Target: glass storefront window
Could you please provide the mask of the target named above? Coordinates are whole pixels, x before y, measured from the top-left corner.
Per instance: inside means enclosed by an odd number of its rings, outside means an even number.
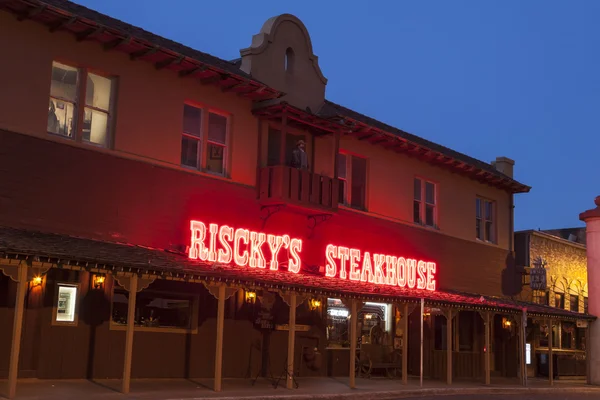
[[[569,323],[563,322],[561,329],[561,349],[570,349],[574,348],[575,332],[575,326],[573,323]]]
[[[136,327],[149,328],[162,328],[189,329],[193,328],[193,318],[195,317],[194,306],[195,298],[190,295],[184,295],[146,291],[138,292],[136,297],[135,318],[134,323]],[[112,307],[112,326],[127,326],[129,297],[130,293],[120,288],[114,288]]]
[[[350,310],[344,305],[340,299],[327,298],[327,336],[328,346],[333,347],[349,347],[350,345],[349,339],[350,335],[349,329],[350,327]]]

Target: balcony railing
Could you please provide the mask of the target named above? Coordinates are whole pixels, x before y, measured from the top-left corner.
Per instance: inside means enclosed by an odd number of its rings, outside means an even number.
[[[299,169],[286,166],[273,166],[262,168],[260,172],[259,193],[259,198],[262,204],[289,204],[301,207],[307,209],[317,209],[328,212],[332,212],[337,209],[339,192],[338,185],[338,180],[325,176],[312,173],[306,170]]]

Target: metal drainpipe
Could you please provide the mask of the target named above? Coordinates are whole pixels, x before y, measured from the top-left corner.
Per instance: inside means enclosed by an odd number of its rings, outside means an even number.
[[[512,254],[514,251],[514,198],[514,194],[510,192],[509,212],[510,216],[509,227],[509,250]]]

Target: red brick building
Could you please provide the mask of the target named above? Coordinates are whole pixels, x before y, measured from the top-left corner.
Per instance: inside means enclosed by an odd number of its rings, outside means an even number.
[[[292,388],[294,376],[317,376],[386,374],[406,380],[410,374],[446,380],[465,377],[489,382],[494,375],[518,376],[523,369],[525,343],[521,341],[522,316],[576,320],[589,316],[509,299],[521,291],[523,271],[515,266],[513,254],[513,194],[529,192],[529,187],[513,179],[513,161],[503,156],[489,164],[428,141],[325,99],[326,80],[304,24],[294,16],[282,15],[268,20],[238,60],[221,60],[68,1],[7,0],[0,3],[0,49],[8,62],[0,64],[0,268],[4,274],[0,279],[0,374],[10,379],[9,397],[14,395],[17,377],[56,378],[123,378],[123,392],[128,392],[130,378],[215,377],[215,390],[221,390],[221,377],[250,378],[288,373],[287,385]]]

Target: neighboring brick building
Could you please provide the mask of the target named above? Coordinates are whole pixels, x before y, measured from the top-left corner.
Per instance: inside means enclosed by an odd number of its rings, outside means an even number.
[[[572,228],[541,231],[530,230],[515,232],[516,265],[529,271],[536,263],[543,265],[546,271],[547,286],[546,290],[531,290],[526,275],[523,290],[519,295],[519,299],[575,312],[587,313],[587,301],[588,295],[586,246],[580,242],[585,240],[585,228]],[[559,376],[582,376],[586,374],[585,366],[586,330],[568,321],[554,326],[554,349],[557,367],[555,373]],[[547,354],[547,338],[542,340],[546,345],[540,344],[541,330],[548,329],[543,320],[539,320],[530,327],[528,339],[532,339],[536,354]],[[536,363],[530,370],[531,374],[539,373],[542,368]]]
[[[215,390],[221,390],[221,377],[238,378],[287,374],[286,385],[292,387],[294,376],[349,376],[353,386],[356,372],[400,376],[406,383],[409,373],[438,379],[471,378],[490,383],[492,374],[515,378],[523,368],[522,315],[571,322],[591,317],[538,304],[522,303],[509,297],[521,291],[521,272],[514,263],[513,196],[531,189],[513,178],[514,161],[504,157],[486,163],[383,123],[325,99],[327,83],[304,23],[289,13],[269,19],[237,60],[227,61],[190,48],[66,0],[0,0],[0,90],[0,271],[0,377],[8,376],[11,397],[15,394],[17,377],[94,379],[122,378],[125,393],[131,378],[215,378]]]

